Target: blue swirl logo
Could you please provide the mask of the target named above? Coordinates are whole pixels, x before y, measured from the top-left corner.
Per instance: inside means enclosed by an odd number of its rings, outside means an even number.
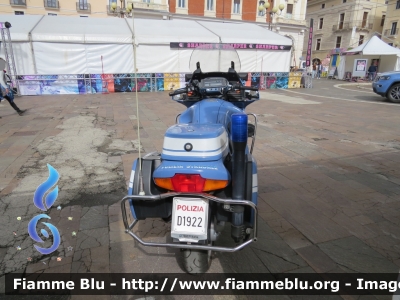
[[[34,194],[33,201],[35,206],[44,212],[51,208],[58,196],[58,186],[55,186],[55,188],[49,192],[50,189],[57,183],[59,179],[59,175],[56,169],[54,169],[50,164],[46,164],[49,170],[49,175],[48,179],[39,186],[36,190]],[[52,246],[48,248],[44,248],[34,245],[37,251],[38,251],[42,254],[49,254],[57,250],[60,244],[60,235],[58,230],[55,226],[51,224],[46,222],[41,222],[50,229],[50,231],[53,236],[53,242]],[[28,232],[31,238],[35,241],[39,243],[45,243],[42,239],[38,234],[36,229],[38,223],[40,219],[52,219],[46,214],[41,214],[32,218],[28,225]],[[41,233],[45,238],[49,238],[49,233],[45,229],[41,229]],[[46,197],[43,196],[48,192]]]

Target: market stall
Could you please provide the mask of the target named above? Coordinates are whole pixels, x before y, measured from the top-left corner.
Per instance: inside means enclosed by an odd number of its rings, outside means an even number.
[[[389,45],[376,36],[373,36],[370,40],[355,48],[342,53],[341,60],[338,69],[338,79],[345,79],[345,74],[349,75],[351,72],[351,77],[365,77],[369,67],[372,63],[376,63],[378,67],[378,72],[396,71],[400,70],[400,49],[398,49]]]

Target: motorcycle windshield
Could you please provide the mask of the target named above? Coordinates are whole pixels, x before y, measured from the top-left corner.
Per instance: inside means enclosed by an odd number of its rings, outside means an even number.
[[[197,69],[197,62],[199,62],[202,72],[227,72],[231,66],[231,62],[235,63],[234,64],[234,68],[236,72],[240,72],[241,65],[239,56],[236,50],[232,46],[225,44],[204,44],[195,48],[192,53],[189,64],[190,71],[193,72]]]

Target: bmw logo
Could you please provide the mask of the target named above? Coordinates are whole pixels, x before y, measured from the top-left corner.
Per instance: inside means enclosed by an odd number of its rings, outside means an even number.
[[[191,151],[193,148],[192,144],[191,143],[187,143],[184,145],[184,149],[187,151]]]

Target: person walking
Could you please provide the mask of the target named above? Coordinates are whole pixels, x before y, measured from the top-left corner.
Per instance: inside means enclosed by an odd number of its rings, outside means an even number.
[[[317,79],[320,79],[321,77],[322,69],[322,65],[320,62],[317,66]]]
[[[316,63],[314,63],[312,69],[312,78],[315,78],[317,70],[317,66]]]
[[[373,81],[375,78],[377,71],[377,67],[375,62],[372,64],[371,65],[368,70],[368,80]]]
[[[5,88],[0,82],[0,90],[1,88],[0,97],[0,102],[5,98],[14,109],[21,117],[26,110],[22,110],[15,104],[14,99],[14,94],[12,90],[8,84]]]

